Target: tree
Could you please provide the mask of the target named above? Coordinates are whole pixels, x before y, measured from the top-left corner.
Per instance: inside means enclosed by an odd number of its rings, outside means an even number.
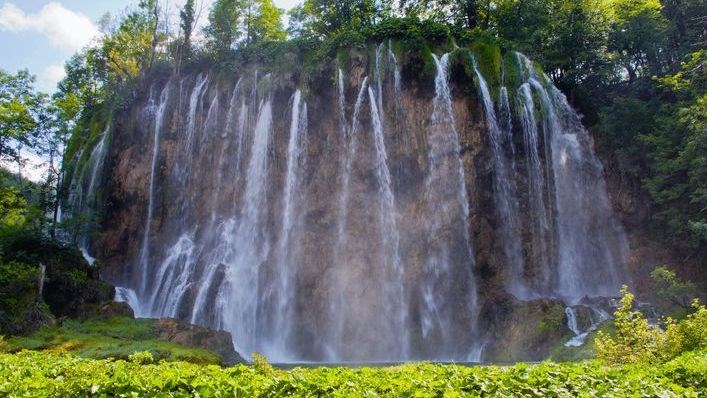
[[[0,70],[0,160],[11,160],[19,163],[23,160],[20,153],[22,149],[32,149],[36,147],[38,138],[41,132],[41,125],[46,115],[44,107],[46,100],[46,94],[37,93],[34,89],[35,76],[30,75],[28,71],[19,71],[15,76]]]
[[[144,0],[139,3],[138,8],[128,13],[121,19],[117,27],[106,25],[107,29],[101,45],[101,55],[105,58],[104,62],[110,73],[107,80],[126,81],[131,81],[138,77],[139,73],[148,69],[152,64],[157,54],[157,49],[166,38],[158,31],[159,13],[158,3],[154,0]]]
[[[707,93],[707,50],[701,50],[687,56],[680,72],[657,80],[659,85],[656,91],[663,101],[653,130],[639,138],[648,146],[649,177],[645,178],[644,184],[657,206],[656,217],[668,226],[671,232],[678,236],[681,244],[697,248],[707,240],[707,162],[704,157],[707,152]]]
[[[27,203],[17,188],[10,186],[0,187],[0,230],[4,229],[21,227],[25,221],[25,215],[27,208]]]
[[[187,56],[191,53],[191,38],[195,22],[195,10],[194,6],[195,0],[187,0],[184,6],[180,12],[180,27],[182,31],[183,37],[183,43],[184,55]]]
[[[617,54],[619,62],[628,74],[630,80],[635,80],[640,73],[657,74],[662,70],[661,48],[665,48],[665,42],[667,22],[661,13],[662,6],[659,0],[616,0],[609,2],[608,14],[611,20],[611,29],[609,51]]]
[[[392,10],[390,1],[358,0],[345,0],[341,1],[323,0],[305,0],[303,6],[302,13],[306,15],[306,29],[311,32],[319,36],[326,36],[346,28],[355,29],[365,26],[370,26],[390,15]]]
[[[657,288],[655,295],[669,305],[662,305],[666,310],[673,306],[677,306],[684,310],[691,308],[691,301],[695,296],[697,289],[694,283],[680,280],[673,272],[664,266],[655,268],[650,274]]]
[[[286,33],[282,24],[282,19],[283,11],[275,6],[272,0],[251,0],[249,9],[246,20],[247,31],[246,35],[248,44],[269,41],[280,41],[286,39]]]
[[[217,57],[223,57],[231,51],[240,35],[240,22],[243,17],[242,13],[243,7],[243,0],[217,0],[214,4],[209,15],[209,24],[205,30],[207,36],[209,48],[215,53]]]

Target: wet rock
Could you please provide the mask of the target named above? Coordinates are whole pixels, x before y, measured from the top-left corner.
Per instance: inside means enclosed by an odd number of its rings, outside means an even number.
[[[154,320],[153,328],[154,332],[159,340],[167,341],[194,348],[202,348],[215,353],[219,356],[224,364],[231,365],[237,363],[244,363],[245,361],[234,349],[230,333],[223,331],[215,331],[195,325],[186,324],[170,318],[163,318]]]
[[[100,306],[98,316],[104,319],[109,319],[115,317],[125,317],[134,318],[134,311],[128,304],[124,302],[120,302],[110,301]]]
[[[520,301],[509,295],[499,297],[494,301],[487,303],[481,312],[482,322],[488,322],[489,333],[486,337],[487,344],[483,353],[483,360],[494,362],[537,361],[548,358],[551,348],[556,344],[572,335],[567,326],[567,319],[564,309],[564,305],[560,300],[548,299],[540,299],[528,301]]]

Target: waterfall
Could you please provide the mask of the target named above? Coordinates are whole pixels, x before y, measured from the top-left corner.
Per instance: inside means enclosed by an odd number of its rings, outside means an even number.
[[[428,251],[424,267],[424,277],[421,283],[422,306],[420,310],[422,339],[431,339],[435,334],[440,336],[434,340],[440,345],[438,352],[443,355],[452,355],[450,344],[454,345],[447,326],[453,324],[455,301],[461,298],[452,298],[447,294],[452,288],[452,284],[458,277],[453,270],[453,263],[462,263],[461,276],[467,281],[469,288],[468,297],[461,297],[467,304],[468,311],[473,314],[477,312],[475,284],[472,273],[474,258],[467,225],[470,212],[460,148],[447,73],[449,58],[449,54],[445,54],[440,58],[433,56],[437,71],[435,79],[435,96],[433,102],[433,112],[428,133],[428,170],[425,185],[425,198],[427,205],[426,231]],[[473,330],[475,325],[471,324],[468,329]]]
[[[405,303],[403,276],[404,271],[399,252],[400,237],[395,218],[396,214],[395,201],[391,186],[391,181],[380,113],[382,104],[381,98],[377,102],[373,89],[368,88],[375,145],[377,178],[378,179],[379,215],[383,240],[385,249],[380,263],[387,268],[384,272],[386,279],[385,287],[386,289],[385,296],[388,318],[391,322],[391,333],[399,343],[395,350],[399,358],[405,358],[409,338],[407,328],[407,307]]]
[[[581,331],[578,326],[577,321],[577,316],[575,310],[571,307],[566,307],[565,309],[565,313],[567,317],[568,323],[568,328],[576,335],[580,335]]]
[[[257,309],[259,305],[259,272],[270,250],[270,242],[266,232],[267,215],[263,206],[266,201],[266,192],[269,185],[267,159],[273,120],[271,99],[261,101],[254,130],[251,155],[246,173],[246,186],[244,194],[243,211],[231,243],[236,246],[235,257],[226,267],[225,276],[219,292],[219,307],[225,310],[219,314],[222,326],[231,332],[238,352],[252,353],[260,349],[257,338]],[[265,351],[266,356],[272,353]]]
[[[343,294],[345,280],[341,269],[336,266],[342,262],[347,240],[347,231],[349,195],[352,171],[358,144],[357,134],[361,109],[367,90],[368,77],[365,77],[362,82],[357,97],[351,122],[351,126],[348,130],[342,125],[341,137],[343,157],[340,161],[340,174],[341,182],[338,195],[337,214],[337,232],[333,256],[334,280],[334,293],[329,303],[328,314],[331,321],[329,327],[328,338],[331,342],[327,348],[329,360],[340,360],[340,355],[337,351],[338,347],[342,347],[344,343],[342,339],[344,334],[345,320],[342,314],[346,305],[347,298]],[[340,96],[339,111],[344,115],[344,87],[341,79],[339,89]],[[339,116],[341,120],[345,120],[345,116]]]
[[[352,125],[348,136],[348,140],[343,140],[346,144],[345,153],[345,157],[342,163],[342,167],[341,178],[342,180],[339,198],[338,211],[338,219],[337,248],[345,243],[345,236],[347,224],[347,208],[349,196],[350,182],[351,175],[354,159],[356,155],[357,143],[356,133],[358,128],[360,112],[365,96],[368,78],[366,77],[363,81],[357,97],[352,120]]]
[[[571,339],[564,343],[565,346],[570,347],[578,347],[584,344],[590,333],[598,329],[599,326],[605,321],[611,319],[611,315],[601,308],[594,306],[588,306],[581,305],[574,307],[570,306],[565,308],[565,313],[567,317],[567,325],[574,335]],[[577,310],[579,307],[589,311],[589,325],[583,329],[579,324]]]
[[[546,181],[553,180],[550,186],[552,213],[556,219],[548,226],[554,229],[553,237],[556,254],[544,256],[557,264],[545,264],[547,268],[555,270],[545,289],[574,305],[584,297],[604,297],[616,295],[625,275],[623,269],[628,245],[622,228],[613,218],[606,191],[602,165],[593,153],[590,139],[577,114],[568,104],[565,97],[543,77],[537,75],[529,60],[519,54],[518,58],[521,74],[529,87],[524,84],[521,89],[526,106],[522,113],[531,113],[527,105],[532,105],[531,87],[540,100],[543,116],[542,124],[544,134]],[[524,134],[529,137],[537,136],[537,132],[529,131]],[[532,130],[531,119],[522,127]]]
[[[134,310],[140,307],[140,301],[135,291],[129,288],[117,286],[115,289],[115,294],[114,301],[119,302],[123,302],[127,304]],[[138,316],[137,314],[134,315]]]
[[[535,106],[529,83],[523,82],[518,91],[517,96],[519,100],[520,116],[522,122],[525,156],[525,166],[527,173],[528,199],[531,239],[531,254],[537,265],[535,269],[540,269],[539,283],[527,283],[524,279],[523,273],[516,273],[509,278],[509,285],[513,294],[522,299],[527,299],[549,293],[550,283],[550,270],[554,256],[550,250],[555,246],[554,242],[553,225],[551,218],[552,211],[548,207],[550,202],[546,197],[546,186],[544,166],[539,151],[540,143],[535,115]]]
[[[341,136],[342,138],[346,136],[347,124],[345,109],[345,91],[343,71],[341,68],[338,68],[337,90],[338,92],[338,109],[339,113],[340,123]]]
[[[503,130],[497,119],[493,100],[486,82],[478,68],[476,59],[472,55],[472,63],[483,104],[489,137],[493,169],[493,191],[499,222],[500,238],[506,263],[510,269],[512,277],[507,278],[513,288],[515,279],[522,275],[524,266],[523,261],[522,244],[518,222],[520,218],[513,177],[514,171],[511,162],[505,154],[504,147],[512,146],[511,126],[509,120],[504,117]],[[501,90],[501,104],[504,112],[509,114],[505,117],[510,117],[510,112],[504,108],[504,90]],[[505,104],[509,103],[506,96]]]
[[[187,118],[187,122],[186,137],[187,135],[186,153],[191,155],[195,131],[197,126],[197,112],[202,103],[207,88],[207,84],[209,81],[209,77],[200,74],[197,78],[196,82],[189,101],[189,109]]]
[[[154,132],[152,146],[152,151],[149,181],[147,209],[147,215],[143,235],[139,258],[139,266],[141,277],[140,281],[141,285],[140,293],[141,297],[146,297],[148,293],[147,290],[150,268],[150,238],[152,227],[152,221],[154,209],[155,183],[155,178],[161,133],[163,128],[164,119],[169,98],[170,84],[168,83],[164,87],[160,96],[160,101],[156,112],[154,126]],[[142,314],[141,308],[134,308],[136,315]]]
[[[91,153],[88,163],[88,187],[85,195],[80,196],[78,208],[74,210],[79,214],[84,215],[88,214],[91,219],[94,218],[92,213],[97,210],[98,205],[96,197],[96,184],[99,177],[103,172],[103,166],[105,159],[108,146],[106,142],[108,138],[110,130],[110,124],[108,124],[102,134],[100,139]],[[89,252],[90,237],[90,231],[84,233],[79,242],[79,248],[83,256],[90,265],[94,265],[95,259]],[[86,176],[84,172],[82,179]]]
[[[184,295],[186,293],[195,264],[194,260],[195,250],[195,244],[193,238],[193,234],[188,233],[184,233],[173,246],[168,249],[164,260],[158,265],[155,279],[155,284],[152,288],[152,293],[148,302],[150,305],[150,314],[163,316],[176,317],[179,315],[178,311]]]
[[[266,331],[270,336],[270,345],[267,350],[280,358],[286,358],[287,342],[292,321],[292,316],[294,297],[293,279],[296,272],[297,262],[292,259],[298,254],[292,247],[294,243],[293,234],[294,230],[297,226],[297,218],[296,213],[299,209],[299,201],[301,190],[303,167],[302,163],[305,149],[307,128],[307,105],[301,101],[301,92],[298,88],[293,95],[291,116],[290,131],[287,154],[287,166],[282,201],[282,219],[277,250],[277,256],[275,274],[276,281],[269,285],[263,295],[263,300],[270,315],[265,317],[275,317],[267,326]],[[269,300],[274,303],[267,306]]]
[[[97,192],[107,192],[112,218],[105,239],[94,242],[98,253],[118,253],[117,237],[125,231],[141,231],[127,243],[135,251],[105,259],[107,279],[117,285],[116,300],[128,302],[140,317],[170,317],[231,333],[236,350],[245,358],[259,351],[275,362],[318,361],[398,361],[417,360],[478,361],[491,337],[484,318],[496,297],[478,287],[476,276],[484,277],[484,286],[500,286],[519,299],[560,298],[571,309],[575,327],[585,328],[585,312],[577,318],[576,304],[586,297],[612,296],[623,278],[624,235],[612,217],[600,164],[593,153],[590,138],[563,96],[519,54],[520,81],[516,87],[501,79],[500,87],[491,87],[474,60],[468,58],[482,108],[469,107],[468,89],[449,77],[467,65],[451,65],[451,55],[432,56],[435,67],[434,86],[407,82],[408,68],[398,63],[390,41],[376,47],[367,61],[337,66],[333,75],[314,84],[310,76],[290,77],[253,71],[231,78],[212,69],[151,86],[149,101],[128,115],[139,115],[140,124],[115,120],[94,147],[81,148],[77,158],[90,161],[74,173],[69,205],[97,202]],[[129,174],[123,165],[137,147],[147,151]],[[109,150],[114,170],[101,171]],[[133,209],[144,206],[138,221],[124,210]],[[479,129],[478,114],[485,120]]]

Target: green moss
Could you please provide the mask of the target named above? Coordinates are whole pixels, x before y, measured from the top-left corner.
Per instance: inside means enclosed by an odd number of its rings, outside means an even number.
[[[507,88],[510,103],[514,104],[516,100],[516,95],[518,87],[520,87],[522,80],[516,53],[513,51],[505,51],[503,58],[503,80],[502,84]]]
[[[336,58],[338,67],[342,70],[345,75],[347,73],[350,61],[350,52],[345,49],[341,48],[336,51],[338,52],[337,53]]]
[[[573,362],[592,359],[596,358],[596,350],[594,341],[599,331],[612,336],[615,334],[615,329],[613,321],[607,321],[600,325],[598,329],[590,333],[585,340],[584,344],[578,347],[568,347],[563,344],[574,336],[569,332],[564,339],[558,342],[550,349],[550,358],[555,361],[562,362]]]
[[[501,49],[499,45],[495,40],[489,38],[481,37],[468,46],[476,59],[479,70],[484,77],[495,100],[497,100],[498,94],[500,88],[501,64]]]
[[[45,350],[58,353],[70,353],[77,356],[96,359],[112,358],[127,359],[135,352],[144,351],[150,352],[157,360],[178,361],[183,361],[201,364],[219,364],[220,360],[217,355],[203,349],[185,347],[178,344],[157,340],[152,327],[152,320],[144,319],[135,319],[124,317],[117,317],[107,320],[92,319],[84,322],[72,321],[65,322],[61,327],[57,326],[46,327],[27,337],[11,337],[7,342],[7,351],[16,352],[23,349],[36,350]]]
[[[564,309],[560,306],[556,305],[549,308],[545,315],[536,325],[536,334],[541,335],[550,335],[555,334],[557,330],[559,330],[563,328],[565,324],[565,316]]]

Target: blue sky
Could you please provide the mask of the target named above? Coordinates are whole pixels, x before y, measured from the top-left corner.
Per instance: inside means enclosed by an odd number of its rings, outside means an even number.
[[[52,92],[57,82],[63,75],[63,64],[71,55],[84,46],[97,34],[96,22],[107,12],[117,16],[129,6],[136,4],[137,0],[0,0],[0,69],[13,73],[20,69],[29,69],[37,78],[37,86],[41,91]],[[176,9],[183,4],[185,0],[161,0],[163,4],[168,4],[176,19]],[[208,13],[208,9],[213,0],[197,0],[197,4],[204,8],[200,23],[204,22]],[[288,9],[297,4],[300,0],[274,0],[275,4],[281,8]]]

